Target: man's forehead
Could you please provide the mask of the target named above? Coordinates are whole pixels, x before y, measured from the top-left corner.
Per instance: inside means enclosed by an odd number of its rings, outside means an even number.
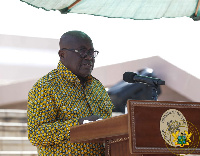
[[[74,46],[78,47],[77,46],[79,47],[88,46],[93,46],[92,41],[91,39],[86,36],[85,37],[83,36],[78,36],[71,35],[67,36],[63,36],[60,40],[60,46],[61,48],[65,48],[69,46],[71,47],[72,45],[72,47]]]

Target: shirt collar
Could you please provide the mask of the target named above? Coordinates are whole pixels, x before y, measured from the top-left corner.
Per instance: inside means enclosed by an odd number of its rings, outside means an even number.
[[[63,77],[69,81],[75,82],[73,81],[79,81],[80,83],[80,81],[76,75],[74,74],[61,63],[61,61],[59,61],[57,68],[58,71],[60,76]],[[92,80],[93,76],[92,78],[92,75],[89,75],[87,78],[86,76],[87,82]]]

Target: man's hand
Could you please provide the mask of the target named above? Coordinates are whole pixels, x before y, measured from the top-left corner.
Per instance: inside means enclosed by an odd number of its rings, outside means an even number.
[[[94,115],[90,116],[81,118],[78,120],[80,125],[84,123],[83,122],[84,120],[95,121],[100,118],[101,118],[101,117],[97,115]]]

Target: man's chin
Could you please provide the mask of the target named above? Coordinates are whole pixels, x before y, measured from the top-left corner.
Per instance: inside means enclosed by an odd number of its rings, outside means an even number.
[[[91,75],[91,72],[87,73],[79,73],[77,76],[79,77],[86,78]]]
[[[81,72],[82,77],[86,77],[90,75],[91,75],[92,71],[93,70],[83,70],[85,71]]]
[[[86,74],[84,74],[83,77],[86,78],[92,74],[90,73]]]

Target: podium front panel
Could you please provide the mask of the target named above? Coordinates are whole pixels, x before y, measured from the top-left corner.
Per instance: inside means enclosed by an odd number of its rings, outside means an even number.
[[[159,101],[144,101],[128,100],[128,120],[129,138],[129,142],[131,153],[146,153],[150,154],[153,153],[157,154],[161,153],[172,154],[200,154],[200,143],[199,145],[200,137],[199,133],[200,127],[200,103],[188,102],[181,102]]]

